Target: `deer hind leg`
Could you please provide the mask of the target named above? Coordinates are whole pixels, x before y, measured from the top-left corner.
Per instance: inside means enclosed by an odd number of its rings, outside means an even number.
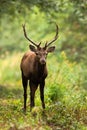
[[[42,107],[45,108],[44,95],[44,91],[45,81],[42,81],[40,84],[40,96],[42,103]]]
[[[34,99],[35,97],[35,93],[37,89],[38,85],[39,84],[34,84],[34,83],[30,81],[30,112],[35,105]]]
[[[28,80],[27,79],[23,74],[22,72],[22,83],[24,91],[24,111],[26,111],[26,107],[27,95],[27,88]]]

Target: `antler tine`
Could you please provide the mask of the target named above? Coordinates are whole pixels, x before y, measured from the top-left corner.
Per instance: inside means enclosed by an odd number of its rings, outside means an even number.
[[[35,43],[29,38],[28,37],[25,29],[25,25],[26,24],[22,25],[24,33],[25,38],[31,42],[31,43],[37,47],[39,46]]]
[[[48,41],[48,45],[47,42],[45,46],[47,47],[55,41],[57,40],[58,36],[58,25],[56,23],[56,34],[53,40],[49,42]]]
[[[44,49],[45,48],[47,47],[47,43],[49,42],[46,41]]]
[[[36,46],[40,47],[41,43],[41,42]]]

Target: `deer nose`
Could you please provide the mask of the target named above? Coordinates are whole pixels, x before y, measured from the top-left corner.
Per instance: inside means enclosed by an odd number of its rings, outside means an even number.
[[[45,63],[46,65],[46,60],[45,59],[41,59],[40,62],[40,63],[44,65]]]

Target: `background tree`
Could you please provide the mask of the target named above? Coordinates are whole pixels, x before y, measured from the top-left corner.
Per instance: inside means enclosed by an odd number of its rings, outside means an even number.
[[[0,23],[1,30],[0,28],[2,36],[0,34],[1,40],[0,48],[3,48],[3,46],[2,42],[3,36],[5,40],[5,38],[3,35],[4,31],[8,30],[10,34],[13,29],[15,34],[15,31],[17,31],[16,27],[21,28],[21,24],[25,22],[29,24],[29,28],[33,28],[29,30],[38,30],[37,31],[37,33],[41,30],[41,33],[36,37],[36,41],[38,39],[42,39],[49,34],[50,34],[54,31],[54,27],[51,22],[55,22],[59,24],[60,32],[60,37],[58,47],[59,45],[58,50],[65,50],[70,59],[76,60],[79,61],[83,60],[86,61],[87,46],[86,44],[87,38],[85,34],[87,29],[87,21],[86,17],[87,11],[87,2],[84,0],[75,0],[77,1],[71,0],[61,0],[57,1],[49,0],[37,0],[39,1],[33,0],[18,0],[20,1],[14,0],[5,1],[7,0],[1,0],[0,3],[0,9],[1,25]],[[13,48],[14,48],[19,41],[16,41],[17,43],[13,44],[11,42],[9,43],[12,49]],[[10,24],[13,24],[13,27],[12,25],[10,30]],[[18,39],[22,38],[22,36],[20,37],[18,37]],[[52,25],[52,28],[49,27]],[[8,45],[5,47],[8,48]],[[32,31],[30,32],[32,35]],[[33,36],[35,37],[36,34]],[[10,39],[7,40],[11,41]],[[37,28],[41,27],[40,28],[40,29]],[[38,22],[37,20],[38,17]],[[28,23],[33,23],[31,24]],[[9,28],[7,29],[4,28]]]

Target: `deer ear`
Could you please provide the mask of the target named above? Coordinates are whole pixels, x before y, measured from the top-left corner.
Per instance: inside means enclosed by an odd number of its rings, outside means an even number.
[[[34,52],[36,52],[36,48],[32,45],[29,45],[30,50]]]
[[[53,52],[55,50],[55,46],[51,46],[53,47],[49,47],[47,50],[48,54],[50,52]]]

